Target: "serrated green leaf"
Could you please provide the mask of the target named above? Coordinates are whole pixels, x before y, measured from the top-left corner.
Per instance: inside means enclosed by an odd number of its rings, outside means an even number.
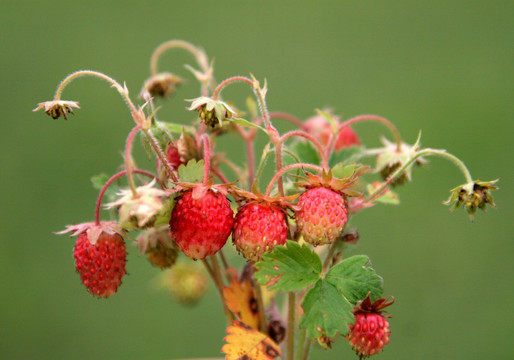
[[[299,141],[290,147],[291,151],[297,155],[301,162],[306,163],[317,165],[320,165],[320,159],[318,151],[310,142],[306,141]]]
[[[353,308],[352,304],[340,293],[336,287],[329,282],[322,279],[319,279],[311,290],[307,292],[301,305],[305,313],[301,318],[300,323],[300,327],[306,329],[308,337],[312,340],[317,340],[322,346],[327,347],[326,341],[322,341],[322,337],[332,338],[338,333],[345,336],[349,331],[348,324],[353,324],[355,320],[352,312]]]
[[[204,159],[198,161],[198,163],[195,159],[191,159],[186,165],[181,164],[178,169],[179,177],[181,182],[197,183],[202,182],[204,173]]]
[[[230,118],[229,121],[233,123],[241,126],[246,127],[256,128],[266,133],[267,133],[265,129],[251,122],[241,118]]]
[[[273,252],[262,255],[263,260],[256,263],[255,265],[258,270],[255,274],[256,279],[262,284],[267,286],[272,290],[297,291],[309,285],[320,278],[320,274],[322,269],[322,264],[318,255],[305,245],[301,246],[297,243],[293,241],[287,241],[286,246],[275,246]]]
[[[340,290],[343,295],[354,305],[359,301],[364,299],[369,293],[372,301],[381,297],[383,293],[383,280],[375,271],[371,266],[371,263],[368,257],[364,255],[356,255],[346,259],[329,270],[325,277],[326,280]]]

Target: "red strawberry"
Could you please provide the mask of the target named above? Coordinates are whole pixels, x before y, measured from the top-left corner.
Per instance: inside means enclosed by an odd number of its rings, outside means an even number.
[[[118,234],[108,234],[102,231],[95,244],[92,244],[85,231],[79,235],[75,245],[74,254],[76,269],[79,273],[83,283],[88,289],[90,293],[100,298],[107,298],[115,293],[122,282],[122,278],[125,274],[126,254],[125,244],[122,237]]]
[[[167,150],[166,154],[167,156],[167,160],[173,170],[177,170],[180,165],[184,163],[181,159],[181,157],[177,147],[173,144],[169,144]]]
[[[368,357],[372,355],[380,353],[385,345],[389,344],[389,337],[390,333],[389,326],[386,316],[382,315],[382,309],[393,304],[394,299],[390,300],[382,298],[372,303],[368,295],[354,310],[355,324],[349,324],[349,332],[346,337],[352,347],[360,358]]]
[[[256,203],[257,202],[249,202],[240,208],[235,218],[233,232],[233,242],[240,253],[247,259],[251,261],[258,261],[263,253],[271,251],[275,245],[282,245],[286,242],[288,229],[284,212],[275,206]]]
[[[212,255],[219,251],[225,244],[231,232],[233,221],[233,212],[225,195],[220,192],[209,189],[200,192],[197,199],[192,188],[184,192],[175,205],[172,212],[170,222],[170,226],[172,237],[182,251],[188,256],[193,259],[204,259],[207,255]]]
[[[341,130],[338,135],[337,138],[335,146],[335,150],[338,151],[342,149],[343,148],[347,148],[353,146],[357,146],[361,145],[360,140],[358,136],[353,129],[347,126],[342,129]]]
[[[302,194],[298,202],[298,206],[299,210],[295,213],[298,228],[305,241],[315,246],[322,244],[330,244],[342,234],[345,225],[347,221],[347,212],[345,202],[342,196],[338,193],[325,187],[315,187],[309,189]]]

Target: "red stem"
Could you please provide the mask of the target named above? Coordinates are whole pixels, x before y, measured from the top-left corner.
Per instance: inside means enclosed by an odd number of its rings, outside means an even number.
[[[101,204],[104,193],[113,182],[120,177],[128,173],[127,169],[119,172],[111,177],[104,185],[101,190],[98,196],[95,209],[95,225],[99,225],[100,221],[99,217]],[[133,169],[132,172],[141,174],[156,179],[162,187],[163,186],[162,182],[153,174],[145,170]]]
[[[218,96],[221,92],[224,87],[233,82],[245,82],[249,84],[253,87],[253,83],[254,84],[252,80],[246,77],[242,76],[235,76],[227,79],[221,82],[216,88],[213,93],[212,98],[214,100],[216,100]]]
[[[321,157],[322,163],[323,168],[328,169],[328,160],[327,156],[323,150],[323,148],[320,142],[315,138],[311,135],[303,131],[297,130],[293,131],[292,131],[285,134],[280,138],[281,142],[285,141],[288,138],[294,136],[298,136],[303,137],[311,141],[316,147]]]
[[[375,115],[361,115],[350,119],[340,124],[338,128],[338,133],[345,127],[349,126],[357,122],[369,120],[380,122],[388,127],[394,135],[397,146],[397,151],[400,152],[401,150],[401,138],[399,133],[394,124],[385,118]],[[335,139],[333,139],[332,142],[335,143]],[[336,138],[336,136],[333,137]]]
[[[132,174],[131,164],[130,163],[132,143],[137,132],[141,129],[142,125],[138,124],[132,130],[129,135],[127,139],[125,153],[125,167],[127,171],[127,174],[129,185],[134,197],[138,195],[137,194]]]
[[[266,190],[265,194],[266,196],[270,196],[270,195],[273,185],[284,173],[293,169],[300,168],[307,168],[321,172],[324,170],[320,167],[315,165],[304,163],[297,163],[295,164],[289,165],[282,168],[275,174],[269,183]]]

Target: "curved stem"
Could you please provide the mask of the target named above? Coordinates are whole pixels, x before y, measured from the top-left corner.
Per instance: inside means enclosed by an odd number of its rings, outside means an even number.
[[[286,120],[299,127],[299,128],[303,128],[304,123],[301,120],[294,116],[288,113],[282,112],[272,112],[268,115],[271,119],[278,118],[285,120]]]
[[[328,159],[325,152],[324,153],[323,148],[320,142],[315,138],[311,135],[303,131],[297,130],[296,131],[292,131],[285,134],[280,138],[282,142],[286,140],[288,138],[294,136],[298,136],[303,137],[307,139],[313,143],[317,149],[320,155],[322,163],[322,165],[324,169],[328,169]]]
[[[204,134],[203,133],[202,137],[204,148],[204,170],[203,185],[206,186],[208,185],[210,169],[210,144],[208,135]]]
[[[116,180],[122,176],[127,175],[127,169],[117,173],[110,178],[104,185],[100,191],[97,200],[95,210],[95,224],[98,225],[100,224],[100,218],[99,218],[101,203],[104,195],[109,186]],[[133,172],[145,175],[154,179],[159,182],[162,187],[163,185],[157,177],[153,174],[147,171],[137,169],[133,169]]]
[[[73,73],[69,75],[63,80],[62,80],[57,89],[53,100],[59,101],[61,99],[61,95],[65,87],[73,80],[79,77],[86,76],[92,76],[97,77],[106,81],[110,83],[120,94],[129,107],[135,122],[140,124],[141,120],[137,118],[136,114],[138,113],[135,107],[128,94],[126,87],[122,87],[119,83],[112,78],[100,72],[95,71],[91,70],[81,70]]]
[[[267,196],[269,196],[271,192],[274,182],[286,172],[297,168],[306,168],[321,172],[323,171],[323,168],[315,165],[304,163],[299,163],[290,165],[284,167],[274,175],[267,187],[265,194]]]
[[[419,151],[397,170],[378,188],[374,192],[364,199],[364,203],[373,201],[383,193],[391,182],[400,175],[419,158],[423,156],[430,156],[435,155],[449,160],[455,164],[463,174],[466,180],[466,183],[470,183],[474,181],[469,171],[463,162],[455,156],[449,153],[444,150],[440,150],[427,148]]]
[[[402,144],[400,135],[397,129],[394,124],[385,118],[375,115],[361,115],[350,119],[340,124],[338,128],[339,133],[343,128],[351,125],[358,122],[370,120],[379,122],[387,126],[391,131],[395,139],[397,147],[397,152],[401,151]],[[334,136],[332,141],[335,142],[336,136]]]
[[[157,68],[157,64],[158,60],[162,53],[169,49],[176,48],[181,48],[191,53],[195,58],[202,71],[206,72],[209,70],[209,66],[208,59],[204,51],[198,48],[192,44],[186,41],[180,40],[170,40],[159,45],[154,51],[151,56],[150,65],[150,72],[152,76],[156,75],[158,73]]]
[[[132,144],[135,136],[142,126],[140,125],[136,125],[129,134],[126,144],[125,155],[125,167],[127,171],[127,175],[130,188],[132,192],[133,197],[137,197],[137,193],[132,173],[131,154]]]
[[[215,89],[212,96],[212,99],[216,100],[220,94],[223,89],[228,85],[235,82],[245,82],[249,84],[253,87],[253,81],[250,79],[246,77],[242,76],[235,76],[227,79],[221,82]]]

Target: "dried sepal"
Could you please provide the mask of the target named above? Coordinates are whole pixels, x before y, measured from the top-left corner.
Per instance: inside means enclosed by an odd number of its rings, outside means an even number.
[[[386,139],[382,137],[382,141],[384,145],[383,151],[377,156],[376,171],[380,173],[381,177],[386,180],[396,172],[399,168],[405,164],[419,151],[420,145],[420,135],[414,145],[409,145],[402,142],[400,150],[398,150],[397,144],[390,142]],[[391,181],[391,185],[394,186],[400,185],[407,181],[411,181],[412,177],[412,166],[408,166],[401,174]],[[421,157],[414,161],[414,164],[419,165],[425,164],[426,160]]]
[[[472,220],[477,209],[486,210],[486,205],[488,204],[496,208],[492,195],[490,191],[499,189],[494,185],[499,179],[491,181],[480,181],[479,179],[472,182],[458,186],[450,191],[451,195],[447,201],[442,203],[449,206],[452,211],[458,208],[462,205],[466,210]]]
[[[71,225],[67,225],[65,229],[55,233],[58,234],[62,234],[71,233],[69,237],[74,237],[79,235],[85,232],[88,238],[92,245],[96,244],[99,237],[103,232],[109,235],[119,234],[120,236],[124,237],[125,233],[119,224],[115,222],[107,221],[103,221],[99,223],[91,222]]]
[[[224,120],[231,119],[236,113],[236,111],[226,103],[222,101],[213,99],[209,97],[202,96],[198,98],[186,101],[192,101],[191,106],[186,110],[194,110],[198,111],[201,121],[212,128],[217,126],[221,127]]]
[[[74,114],[73,108],[80,108],[78,102],[72,101],[52,100],[54,101],[49,101],[38,103],[38,106],[32,111],[38,111],[44,109],[45,113],[50,116],[54,119],[56,119],[62,116],[67,120],[67,113]]]
[[[136,195],[129,189],[122,190],[118,193],[119,199],[105,205],[109,209],[119,207],[119,221],[121,226],[126,229],[135,228],[145,228],[155,226],[160,215],[166,217],[160,223],[165,224],[169,219],[169,213],[167,204],[172,206],[167,201],[167,191],[153,187],[156,181],[153,181],[136,189]]]
[[[183,79],[173,74],[166,72],[165,72],[154,75],[145,81],[142,89],[140,93],[140,97],[145,100],[147,100],[152,97],[161,97],[163,98],[171,95],[175,91],[176,87],[180,85],[184,82]]]

